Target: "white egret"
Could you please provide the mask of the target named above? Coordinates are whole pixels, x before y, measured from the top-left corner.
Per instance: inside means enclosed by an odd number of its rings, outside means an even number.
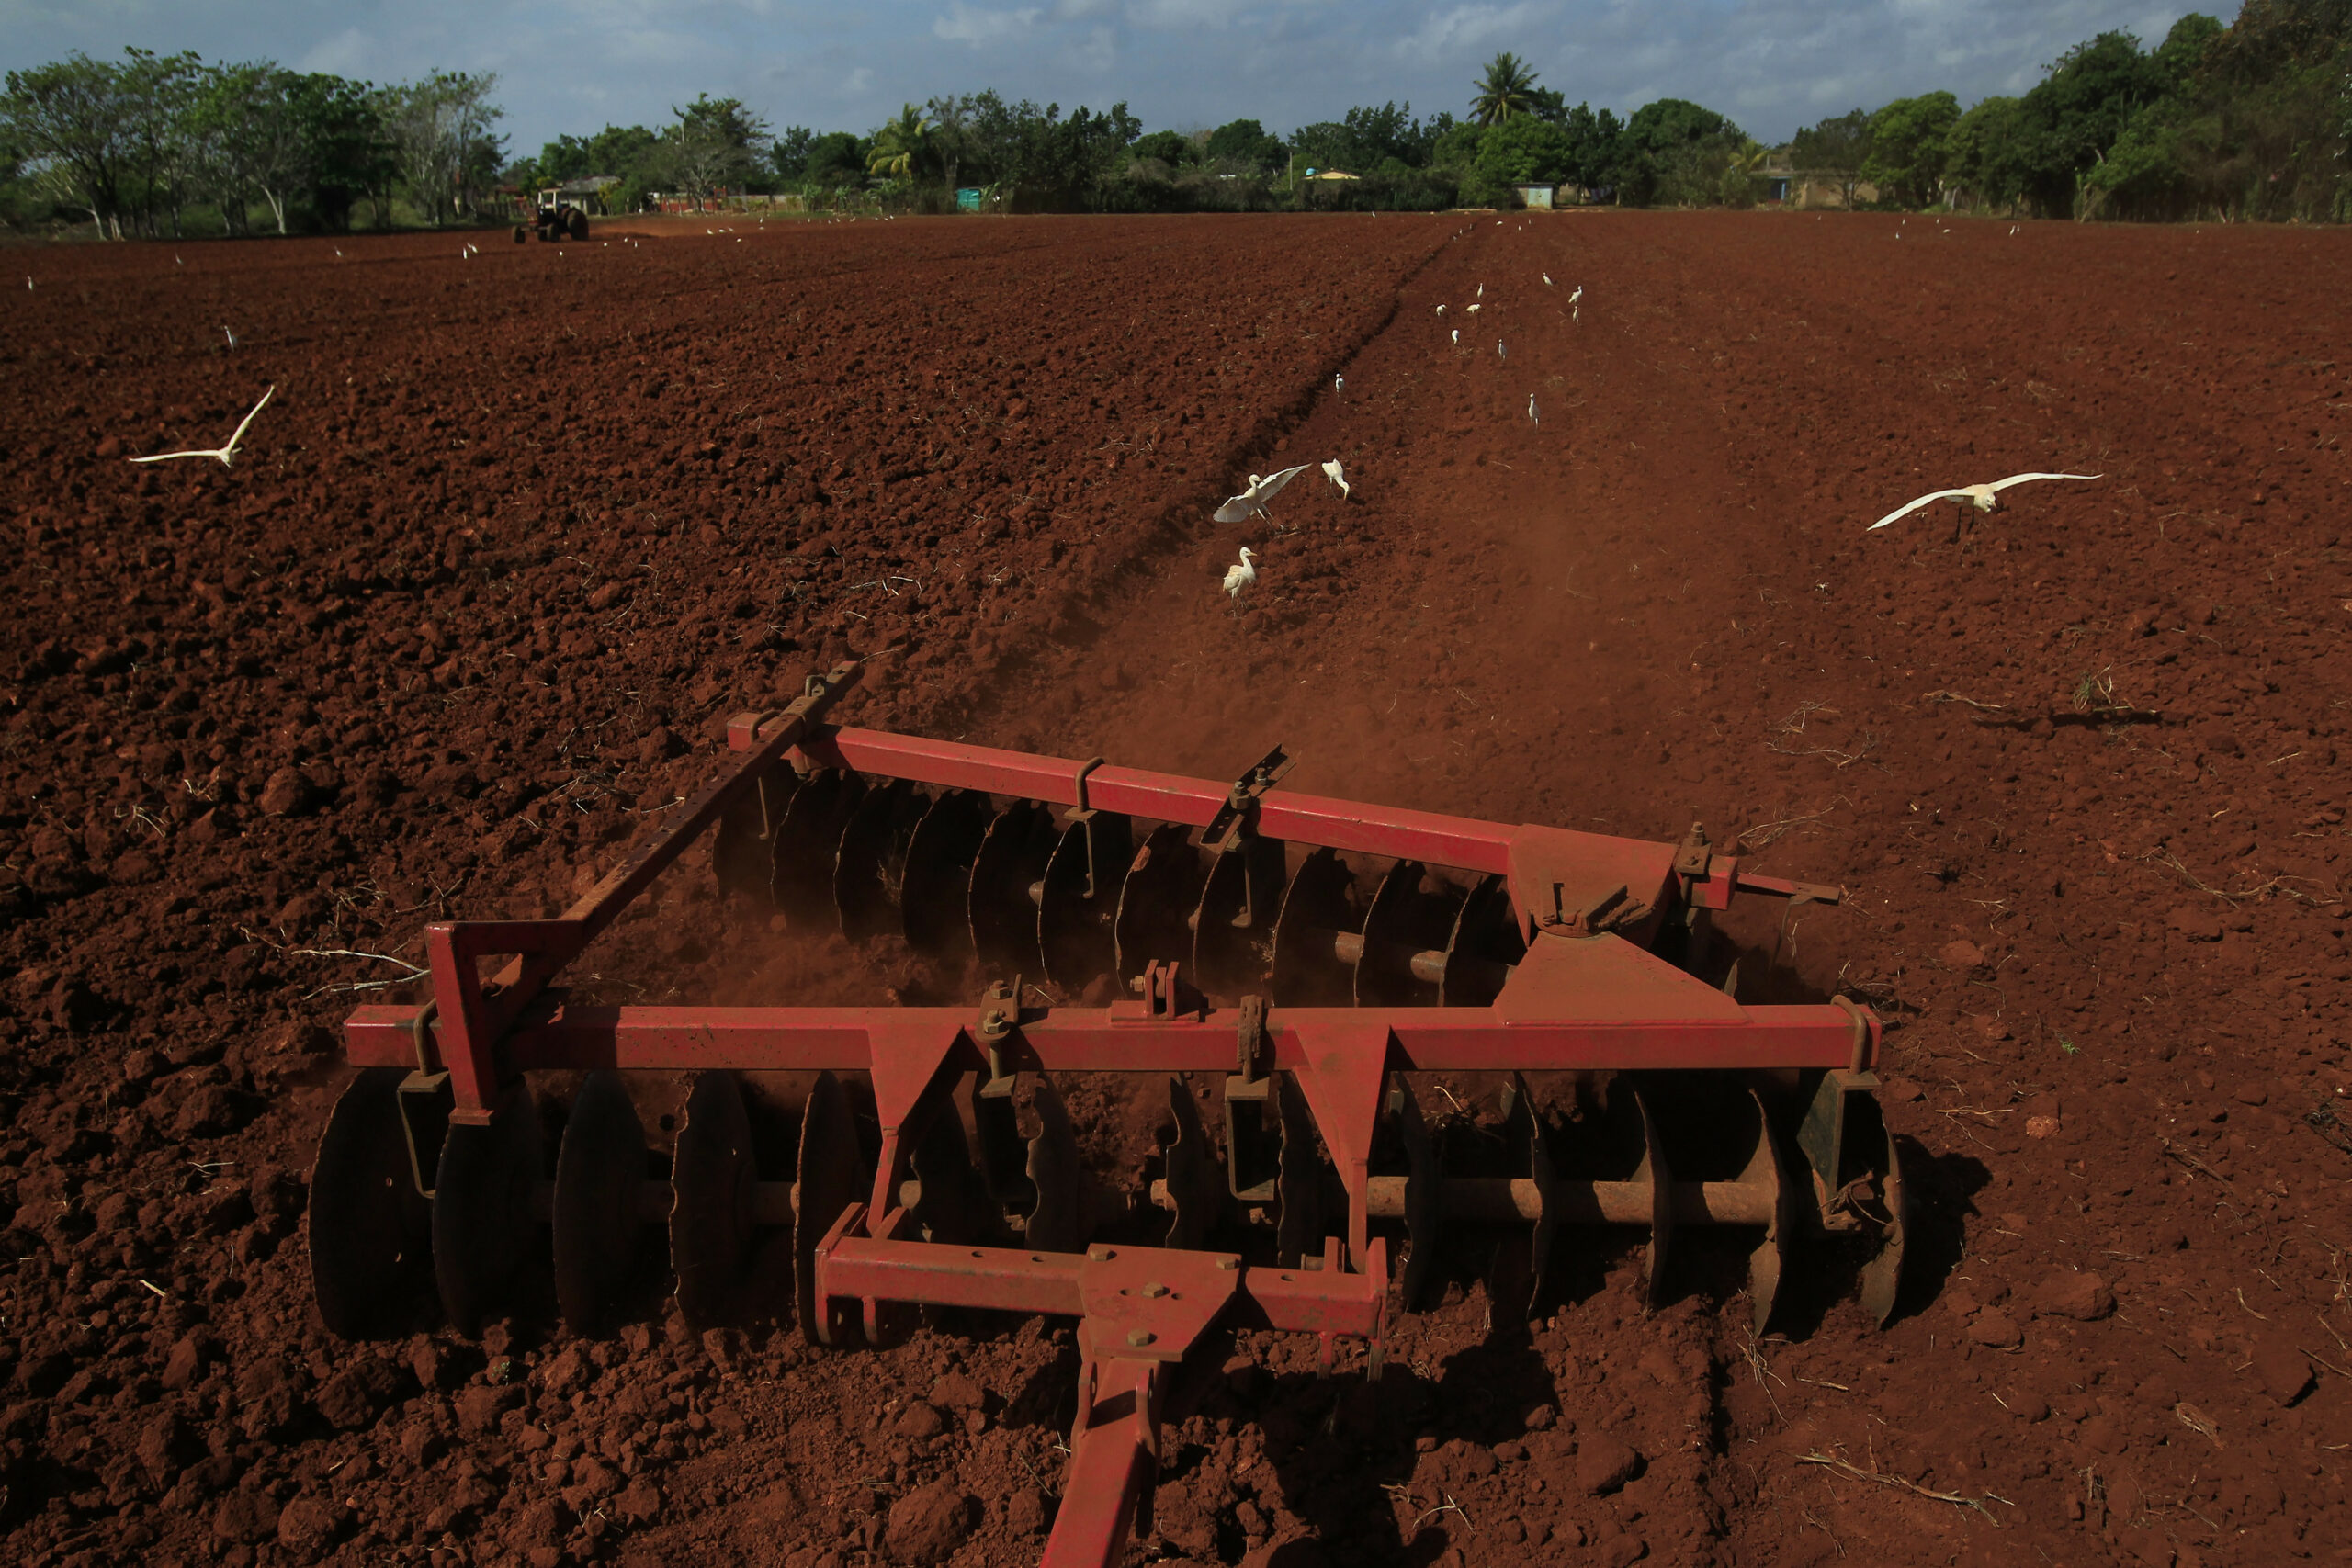
[[[1536,398],[1534,394],[1531,393],[1528,402],[1527,416],[1532,423],[1541,423],[1538,417]]]
[[[1548,274],[1541,275],[1546,287],[1553,287],[1553,280],[1549,277]]]
[[[1336,458],[1321,464],[1321,471],[1328,479],[1341,491],[1343,502],[1351,496],[1351,487],[1344,476],[1342,466]]]
[[[1477,303],[1474,303],[1464,308],[1466,312],[1475,314],[1482,309],[1481,305]]]
[[[1970,505],[1980,513],[1996,510],[1997,492],[2009,487],[2027,482],[2061,479],[2087,481],[2101,479],[2103,475],[2031,472],[2015,475],[1992,482],[1939,491],[1913,500],[1870,525],[1868,532],[1883,528],[1913,512],[1940,500],[1952,500],[1962,503],[1962,521]]]
[[[1453,329],[1452,332],[1452,340],[1454,344],[1458,345],[1459,338],[1459,329]]]
[[[1583,288],[1580,284],[1572,292],[1568,299],[1568,302],[1574,307],[1580,301],[1581,296],[1584,291]]]
[[[1238,523],[1260,516],[1272,517],[1265,504],[1297,475],[1312,465],[1301,464],[1264,476],[1250,474],[1249,487],[1243,493],[1229,498],[1213,515],[1220,523]]]
[[[1223,588],[1233,600],[1237,615],[1240,594],[1244,589],[1253,586],[1257,579],[1253,552],[1248,546],[1240,547],[1238,563],[1227,569],[1223,579]]]
[[[129,458],[130,462],[141,464],[194,457],[213,457],[225,466],[232,466],[233,456],[245,432],[274,393],[274,384],[270,385],[262,398],[240,423],[223,448],[191,451],[185,451]]]

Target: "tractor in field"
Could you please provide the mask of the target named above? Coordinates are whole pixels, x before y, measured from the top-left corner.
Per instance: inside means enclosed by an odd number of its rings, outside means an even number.
[[[526,213],[526,221],[517,221],[512,234],[518,244],[533,233],[541,242],[584,241],[588,234],[588,214],[584,208],[572,202],[562,190],[553,187],[539,190]]]

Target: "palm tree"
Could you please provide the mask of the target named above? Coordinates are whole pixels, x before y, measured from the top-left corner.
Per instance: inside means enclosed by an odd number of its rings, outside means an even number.
[[[1507,51],[1498,53],[1487,67],[1471,103],[1475,117],[1481,125],[1492,126],[1529,109],[1537,77],[1515,53]]]
[[[870,174],[896,178],[908,177],[917,158],[926,151],[935,124],[911,103],[903,105],[901,115],[877,131],[868,164]]]

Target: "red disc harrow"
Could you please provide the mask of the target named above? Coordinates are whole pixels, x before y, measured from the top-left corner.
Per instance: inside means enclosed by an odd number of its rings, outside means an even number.
[[[1743,896],[1831,902],[1836,892],[1752,874],[1694,831],[1679,845],[1370,807],[1278,789],[1280,750],[1231,784],[831,726],[826,716],[860,673],[844,663],[781,711],[735,718],[732,765],[560,919],[429,925],[430,1000],[356,1010],[345,1032],[356,1075],[332,1112],[314,1169],[308,1234],[319,1308],[334,1332],[366,1336],[428,1269],[447,1318],[464,1333],[522,1307],[552,1272],[555,1310],[576,1330],[597,1330],[629,1287],[650,1228],[663,1226],[679,1310],[699,1325],[743,1310],[760,1243],[788,1231],[794,1315],[811,1346],[885,1340],[909,1303],[1076,1317],[1082,1366],[1069,1472],[1046,1562],[1114,1563],[1157,1472],[1157,1418],[1173,1366],[1216,1324],[1317,1335],[1326,1369],[1355,1340],[1377,1376],[1392,1305],[1418,1311],[1440,1287],[1449,1232],[1514,1236],[1487,1280],[1498,1312],[1533,1312],[1576,1234],[1639,1226],[1651,1299],[1663,1297],[1678,1235],[1724,1226],[1745,1237],[1750,1313],[1760,1333],[1798,1247],[1847,1240],[1862,1248],[1860,1301],[1881,1321],[1893,1310],[1905,1242],[1901,1172],[1872,1095],[1880,1023],[1856,1004],[1750,1006],[1701,977],[1713,916]],[[671,1007],[576,1003],[554,982],[689,845],[708,833],[720,889],[792,928],[896,939],[976,976],[971,1007]],[[1165,1140],[1125,1191],[1084,1168],[1057,1074],[1151,1074]],[[1492,1077],[1500,1124],[1476,1137],[1423,1107],[1441,1077]],[[650,1139],[632,1088],[695,1074],[673,1139]],[[795,1074],[787,1105],[739,1075]],[[797,1118],[789,1156],[762,1143]]]

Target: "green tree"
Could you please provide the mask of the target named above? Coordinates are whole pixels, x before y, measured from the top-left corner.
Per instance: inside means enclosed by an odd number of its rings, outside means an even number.
[[[1515,53],[1504,51],[1490,61],[1477,82],[1471,106],[1473,116],[1483,126],[1496,125],[1531,109],[1536,89],[1536,76]]]
[[[121,239],[122,186],[135,157],[130,129],[134,120],[119,69],[76,51],[63,61],[6,74],[5,117],[11,134],[24,151],[31,175],[62,205],[87,212],[101,235]]]
[[[1132,158],[1139,162],[1148,160],[1163,164],[1171,171],[1198,162],[1201,148],[1189,137],[1171,129],[1148,133],[1137,139],[1130,150]]]
[[[1945,178],[1963,201],[1979,206],[2014,209],[2033,186],[2038,164],[2036,132],[2020,99],[2013,96],[1992,96],[1980,101],[1959,118],[1946,138]]]
[[[770,163],[777,176],[787,183],[798,183],[807,177],[809,154],[819,135],[808,126],[789,126],[773,137],[769,151]]]
[[[1668,98],[1644,105],[1628,119],[1622,141],[1620,198],[1634,203],[1706,204],[1720,200],[1726,162],[1748,141],[1737,126],[1724,116],[1689,100]]]
[[[671,175],[685,193],[698,201],[747,186],[769,142],[769,127],[737,98],[713,99],[700,93],[690,105],[672,110],[677,120],[662,138]]]
[[[939,162],[944,187],[952,193],[957,188],[967,142],[967,123],[968,117],[967,101],[954,94],[932,97],[924,107],[936,126],[932,138],[933,154]]]
[[[1796,132],[1791,146],[1792,162],[1798,175],[1826,175],[1838,183],[1845,206],[1853,207],[1861,168],[1870,152],[1872,116],[1859,107],[1845,115],[1826,118]]]
[[[862,183],[865,171],[865,162],[858,137],[847,132],[831,132],[816,137],[809,146],[802,174],[808,184],[822,188],[836,189]]]
[[[448,217],[469,209],[470,184],[498,165],[497,141],[491,129],[504,112],[490,98],[497,85],[497,74],[435,72],[426,79],[385,89],[379,109],[394,163],[413,201],[437,228]]]
[[[1523,113],[1484,129],[1476,160],[1478,170],[1493,186],[1503,186],[1566,181],[1573,172],[1576,146],[1570,133],[1561,125]]]
[[[935,124],[911,103],[903,106],[901,115],[876,133],[868,158],[868,173],[900,180],[911,178],[919,161],[926,159]]]
[[[2163,93],[2165,76],[2130,32],[2110,31],[2073,48],[2054,62],[2045,79],[2024,96],[2024,111],[2037,131],[2038,145],[2032,193],[2044,209],[2084,214],[2084,176],[2103,160],[2133,116]]]
[[[1232,120],[1212,131],[1204,149],[1210,162],[1222,161],[1261,169],[1280,168],[1289,158],[1289,150],[1281,140],[1266,132],[1258,119]]]
[[[1861,165],[1859,177],[1879,186],[1883,195],[1913,209],[1926,207],[1940,196],[1946,163],[1948,139],[1962,115],[1954,95],[1941,90],[1915,97],[1894,100],[1871,116],[1868,152]]]

